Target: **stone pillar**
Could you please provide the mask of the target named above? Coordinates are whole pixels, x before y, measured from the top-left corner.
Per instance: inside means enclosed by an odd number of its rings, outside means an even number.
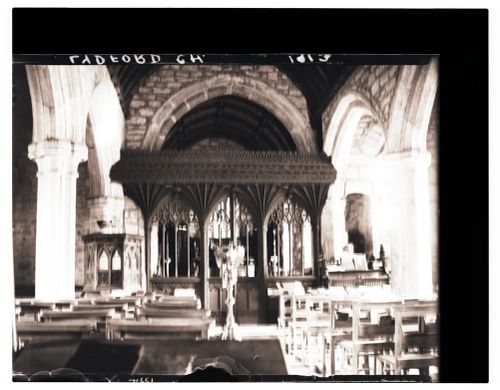
[[[78,165],[87,159],[87,146],[64,141],[53,140],[38,142],[30,145],[28,151],[29,158],[36,161],[38,168],[37,218],[35,284],[35,299],[46,300],[75,299],[75,235],[76,213],[76,182],[78,175]]]
[[[330,186],[321,219],[322,239],[322,244],[324,259],[339,258],[342,250],[348,242],[348,237],[345,225],[345,208],[346,202],[343,191],[343,186],[337,183]]]
[[[430,155],[426,152],[415,154],[407,153],[385,155],[383,159],[384,171],[387,187],[387,206],[380,217],[386,219],[386,225],[389,229],[389,255],[392,271],[391,282],[394,292],[405,296],[427,296],[432,294],[432,271],[431,240],[428,179],[428,169],[430,162]]]

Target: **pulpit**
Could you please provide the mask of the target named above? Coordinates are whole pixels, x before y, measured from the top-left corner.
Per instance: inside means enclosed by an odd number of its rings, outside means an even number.
[[[142,236],[126,234],[92,234],[83,237],[85,245],[84,250],[85,259],[84,282],[84,290],[105,290],[118,289],[133,292],[141,289],[141,268],[142,264],[141,251]]]

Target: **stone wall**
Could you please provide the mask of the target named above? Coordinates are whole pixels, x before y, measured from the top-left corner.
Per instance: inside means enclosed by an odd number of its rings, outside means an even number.
[[[272,89],[286,97],[302,114],[304,118],[308,118],[308,114],[306,101],[300,91],[286,76],[273,66],[237,65],[227,64],[223,65],[165,65],[155,71],[141,82],[129,106],[129,116],[126,122],[125,148],[139,148],[152,119],[159,107],[177,92],[186,87],[195,83],[208,80],[217,76],[226,75],[243,76],[257,80],[266,84]]]
[[[438,223],[439,217],[439,206],[438,169],[439,165],[438,156],[439,119],[438,96],[436,99],[432,111],[427,134],[427,149],[431,156],[431,163],[429,169],[429,194],[431,218],[430,217],[431,229],[431,247],[433,270],[433,284],[436,288],[438,284],[439,258],[438,248],[439,236],[439,227]]]
[[[12,166],[12,198],[13,238],[14,276],[16,290],[25,294],[33,293],[35,274],[35,257],[37,180],[36,176],[37,170],[36,164],[28,159],[27,154],[32,135],[32,125],[31,104],[25,70],[23,66],[14,66],[13,71],[13,129],[12,136],[13,148],[12,153],[13,157]]]

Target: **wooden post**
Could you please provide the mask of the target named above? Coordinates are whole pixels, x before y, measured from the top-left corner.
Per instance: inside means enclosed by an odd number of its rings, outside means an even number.
[[[233,243],[234,247],[238,246],[237,245],[237,240],[235,235],[236,231],[236,223],[235,200],[235,196],[233,190],[230,195],[230,210],[231,226],[230,224],[231,230],[231,236]]]
[[[208,229],[207,229],[205,217],[202,217],[200,225],[200,238],[201,236],[200,245],[201,246],[200,251],[202,258],[200,264],[200,274],[202,285],[201,294],[201,298],[204,310],[210,310],[209,282],[209,262],[208,239]]]
[[[166,235],[166,228],[165,224],[162,223],[162,257],[161,261],[162,267],[161,266],[162,274],[161,276],[165,277],[166,276],[165,269],[165,265],[167,261],[166,258],[166,239],[165,241]]]
[[[146,259],[145,260],[146,282],[146,292],[150,292],[150,280],[151,274],[150,270],[151,264],[150,265],[151,259],[151,228],[150,219],[149,215],[145,215],[144,221],[145,241],[145,255]]]
[[[178,246],[178,226],[179,225],[175,224],[174,239],[175,245],[174,249],[175,273],[175,277],[178,277]]]
[[[320,230],[320,225],[319,218],[316,216],[311,217],[312,226],[313,240],[313,272],[315,276],[316,286],[319,286],[321,283],[321,278],[322,276],[319,271],[319,265],[320,247],[321,245],[319,232]]]
[[[187,272],[188,272],[187,276],[189,277],[191,276],[190,267],[191,269],[190,258],[190,245],[189,228],[189,224],[188,222],[186,230],[187,240]]]

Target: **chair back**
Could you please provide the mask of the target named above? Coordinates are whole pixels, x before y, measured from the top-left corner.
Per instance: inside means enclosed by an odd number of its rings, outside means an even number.
[[[394,307],[395,325],[395,355],[400,355],[408,351],[416,350],[420,353],[438,350],[439,345],[438,331],[439,321],[437,313],[437,302],[421,302],[413,305],[399,305]],[[436,320],[433,322],[429,322],[432,317]],[[409,324],[408,318],[412,320]]]
[[[353,303],[353,341],[356,342],[363,339],[393,339],[395,329],[394,322],[390,315],[391,308],[395,305],[401,304],[401,301],[381,301],[375,302],[358,300]]]

